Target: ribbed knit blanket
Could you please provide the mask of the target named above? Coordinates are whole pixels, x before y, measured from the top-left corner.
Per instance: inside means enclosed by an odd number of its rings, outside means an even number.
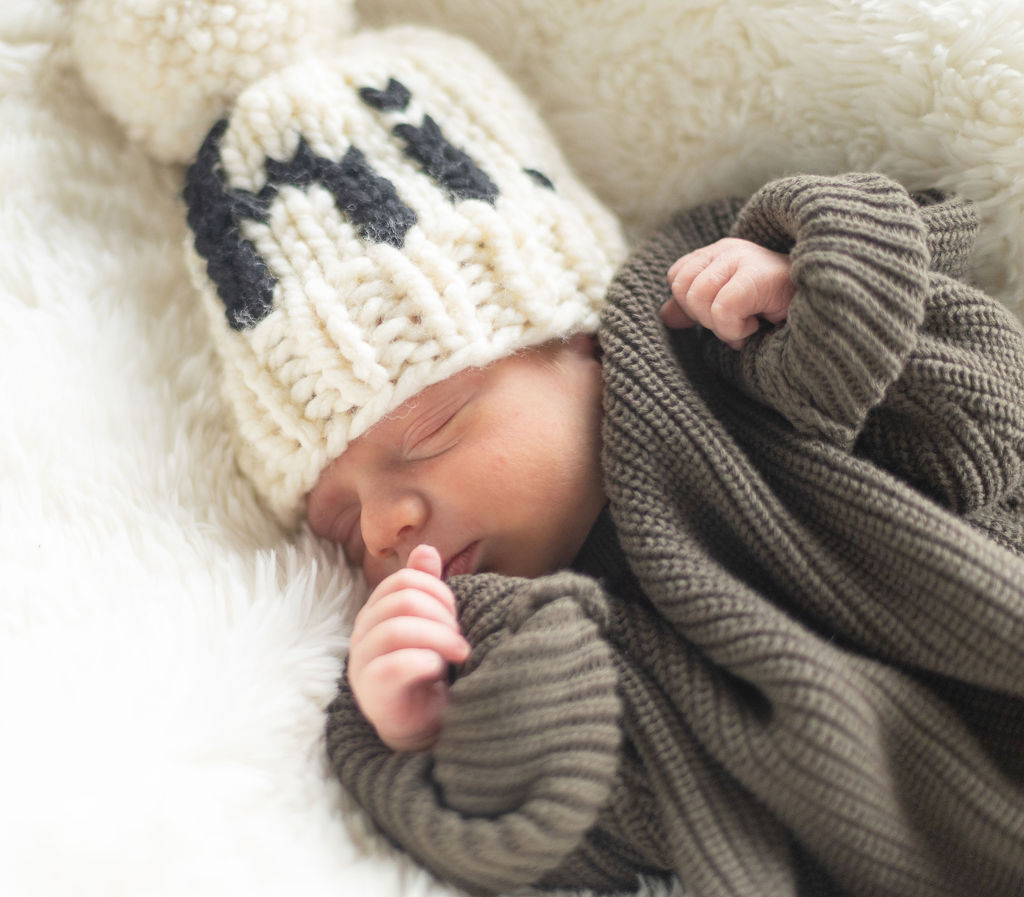
[[[1024,895],[1024,340],[1018,322],[994,302],[961,281],[976,226],[969,206],[937,195],[912,196],[881,175],[789,178],[771,183],[747,202],[721,202],[679,216],[634,254],[615,281],[601,334],[605,383],[604,463],[609,504],[573,571],[529,581],[485,575],[452,580],[473,656],[457,673],[441,739],[430,753],[391,753],[360,715],[344,680],[328,716],[328,747],[339,778],[388,835],[435,872],[475,892],[501,892],[523,886],[628,887],[638,871],[675,872],[694,895]],[[790,253],[797,291],[786,324],[763,330],[736,353],[700,331],[666,332],[659,319],[667,268],[679,255],[730,233]]]

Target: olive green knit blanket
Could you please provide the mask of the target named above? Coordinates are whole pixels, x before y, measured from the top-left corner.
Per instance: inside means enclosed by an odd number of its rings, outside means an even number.
[[[638,871],[675,871],[693,895],[1024,895],[1024,339],[1015,318],[961,280],[976,224],[968,206],[934,195],[912,196],[881,175],[788,178],[768,185],[747,202],[721,202],[681,215],[639,249],[615,279],[601,335],[606,391],[604,462],[609,505],[580,558],[582,570],[528,581],[486,575],[454,579],[462,625],[475,650],[455,680],[441,739],[430,753],[392,754],[360,715],[344,680],[328,715],[328,750],[339,777],[388,836],[442,876],[476,892],[503,893],[526,885],[629,888]],[[790,253],[797,293],[785,325],[763,330],[736,353],[698,330],[669,334],[659,322],[667,268],[679,255],[730,233]]]

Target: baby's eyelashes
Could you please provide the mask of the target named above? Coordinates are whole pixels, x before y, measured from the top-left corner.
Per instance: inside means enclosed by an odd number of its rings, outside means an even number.
[[[458,437],[454,423],[467,403],[463,396],[456,396],[436,407],[429,413],[423,415],[405,432],[402,442],[403,456],[410,460],[421,460],[435,456],[441,453],[455,443]]]

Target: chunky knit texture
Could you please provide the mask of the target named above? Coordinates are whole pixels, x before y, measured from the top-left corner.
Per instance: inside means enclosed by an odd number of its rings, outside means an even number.
[[[577,181],[526,100],[486,57],[464,41],[417,27],[358,34],[324,54],[265,76],[242,92],[229,115],[210,131],[188,173],[184,194],[195,247],[189,256],[193,278],[203,294],[224,369],[224,393],[236,427],[238,462],[271,510],[288,527],[304,515],[304,498],[322,471],[353,439],[424,388],[469,367],[482,366],[523,348],[581,331],[596,332],[607,285],[625,250],[616,221]]]
[[[104,107],[157,159],[189,163],[183,192],[190,231],[186,253],[192,279],[203,297],[223,370],[222,385],[238,463],[278,522],[293,530],[305,516],[305,498],[325,467],[363,432],[430,384],[546,341],[596,330],[608,283],[626,251],[617,221],[576,178],[530,103],[489,58],[465,40],[417,26],[351,33],[355,17],[349,0],[146,0],[82,0],[74,10],[73,49],[84,79]]]
[[[746,204],[725,201],[678,217],[637,252],[615,280],[601,330],[606,388],[604,464],[610,503],[578,560],[581,571],[526,581],[486,575],[454,580],[473,657],[457,677],[441,739],[430,754],[391,754],[360,715],[344,680],[329,715],[327,744],[338,776],[390,836],[438,873],[476,891],[495,893],[522,885],[626,887],[637,871],[673,870],[694,895],[1024,895],[1024,521],[1021,510],[1024,445],[1024,335],[1006,310],[953,277],[962,271],[975,227],[969,207],[934,196],[916,198],[880,175],[801,177],[771,183]],[[797,292],[787,324],[763,330],[734,353],[700,330],[668,334],[659,322],[668,266],[678,255],[730,233],[791,251]]]
[[[348,0],[115,0],[78,0],[72,9],[72,49],[77,64],[94,96],[123,126],[127,134],[160,161],[185,163],[191,160],[205,135],[239,93],[263,75],[319,53],[330,53],[355,26],[354,4]]]

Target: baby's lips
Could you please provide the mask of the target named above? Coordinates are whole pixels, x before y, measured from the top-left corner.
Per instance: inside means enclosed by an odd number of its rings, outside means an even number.
[[[446,561],[443,568],[442,576],[445,581],[455,576],[474,572],[476,563],[477,552],[479,541],[474,541],[462,549]]]

